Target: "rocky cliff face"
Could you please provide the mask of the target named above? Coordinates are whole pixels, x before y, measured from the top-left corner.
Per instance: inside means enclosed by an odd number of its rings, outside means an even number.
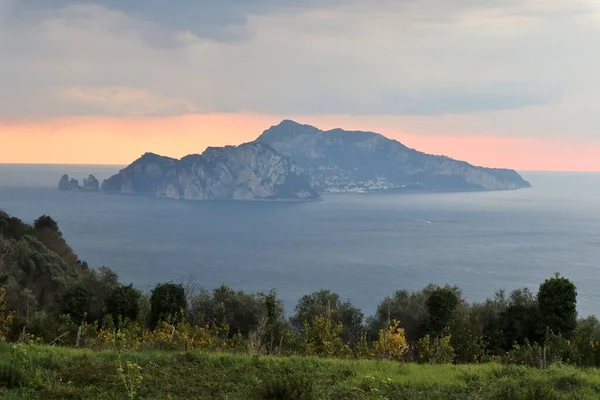
[[[98,180],[94,175],[90,175],[86,178],[84,178],[83,189],[84,191],[93,192],[99,192],[100,190],[100,185]]]
[[[209,148],[200,155],[190,155],[179,160],[148,153],[103,183],[102,190],[107,193],[143,194],[176,199],[199,200],[234,199],[271,199],[306,200],[319,198],[319,194],[312,188],[307,179],[289,158],[282,156],[269,146],[261,143],[249,143],[238,146],[229,146],[221,148]]]
[[[63,191],[70,191],[71,189],[70,181],[69,180],[69,176],[66,174],[62,176],[58,184],[58,190]]]
[[[310,125],[302,125],[292,121],[286,120],[267,130],[257,139],[258,143],[268,144],[282,154],[295,160],[310,178],[313,185],[317,190],[329,192],[349,191],[402,190],[438,191],[495,190],[508,190],[531,187],[529,183],[513,170],[477,167],[462,161],[453,160],[447,157],[430,155],[411,149],[396,141],[372,132],[335,130],[323,131]]]
[[[83,186],[80,186],[79,182],[76,178],[69,179],[69,175],[65,174],[61,178],[58,184],[58,190],[63,191],[68,191],[91,192],[100,192],[99,182],[94,175],[90,175],[86,178],[84,178],[84,182]]]

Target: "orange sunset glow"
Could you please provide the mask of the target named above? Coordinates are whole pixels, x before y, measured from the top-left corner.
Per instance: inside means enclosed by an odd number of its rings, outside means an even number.
[[[145,152],[153,152],[177,158],[193,153],[200,153],[207,147],[242,143],[253,140],[265,129],[280,122],[284,117],[253,114],[209,114],[171,117],[70,117],[32,122],[16,122],[0,125],[0,163],[79,164],[105,164],[124,165],[128,164]],[[511,137],[497,137],[486,135],[458,135],[450,133],[426,134],[391,127],[389,121],[378,126],[377,118],[368,118],[341,116],[323,116],[313,117],[302,116],[293,118],[299,122],[311,124],[323,129],[343,128],[348,129],[375,131],[397,140],[412,148],[432,154],[441,154],[479,165],[527,170],[566,171],[600,171],[600,145],[579,145],[564,141]]]
[[[128,164],[147,151],[175,157],[201,152],[208,146],[234,145],[253,140],[266,129],[286,118],[325,129],[375,131],[423,152],[445,155],[477,165],[521,170],[600,171],[600,138],[596,126],[600,107],[597,98],[599,55],[573,43],[597,43],[600,39],[600,9],[594,1],[474,2],[451,4],[443,0],[373,3],[354,0],[345,3],[241,1],[225,2],[186,2],[186,6],[168,7],[161,2],[90,0],[0,1],[0,71],[0,163]]]

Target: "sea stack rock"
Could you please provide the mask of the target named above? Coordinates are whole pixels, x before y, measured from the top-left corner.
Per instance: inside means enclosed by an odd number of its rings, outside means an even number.
[[[63,191],[70,191],[71,189],[69,178],[70,177],[66,174],[64,174],[61,178],[58,184],[58,190]]]
[[[69,181],[70,190],[78,190],[80,188],[78,180],[77,180],[73,178]]]
[[[100,185],[98,180],[95,176],[90,174],[87,178],[84,178],[83,189],[84,191],[89,192],[99,192],[100,190]]]

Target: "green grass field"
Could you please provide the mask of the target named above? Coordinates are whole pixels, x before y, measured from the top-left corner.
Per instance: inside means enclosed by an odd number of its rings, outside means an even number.
[[[120,355],[123,372],[119,372],[119,354],[115,351],[95,351],[43,346],[16,346],[0,343],[0,398],[13,399],[222,399],[414,399],[524,399],[600,399],[600,370],[585,370],[556,365],[547,370],[538,370],[521,367],[491,364],[479,365],[430,365],[402,364],[386,361],[349,361],[294,357],[286,358],[254,357],[246,355],[164,352],[125,352]],[[126,385],[123,380],[135,383]],[[133,387],[133,394],[126,386]]]

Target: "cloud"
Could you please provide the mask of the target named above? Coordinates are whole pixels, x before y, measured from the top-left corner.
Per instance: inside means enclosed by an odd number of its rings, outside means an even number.
[[[578,132],[569,132],[566,126],[564,134],[591,136],[594,128],[586,122],[597,112],[594,89],[599,83],[600,56],[591,50],[600,39],[600,22],[595,2],[582,0],[489,1],[461,0],[450,2],[440,0],[316,1],[295,2],[291,0],[183,1],[176,4],[155,0],[81,2],[72,0],[0,0],[0,85],[0,112],[5,118],[62,115],[154,115],[245,111],[265,114],[320,115],[330,114],[418,116],[467,115],[512,110],[527,124],[526,110],[553,118],[553,112],[570,112],[580,117],[574,123]],[[541,132],[547,122],[539,121],[540,125],[527,127]]]
[[[150,114],[159,115],[183,114],[196,112],[195,106],[191,103],[183,99],[165,97],[148,90],[125,87],[72,87],[62,91],[58,97],[67,101],[67,108],[73,113],[78,114],[72,111],[81,108],[84,110],[88,107],[93,107],[103,114],[112,115],[117,115],[121,114],[130,115],[146,115]]]
[[[167,30],[178,31],[188,31],[199,37],[222,41],[244,40],[247,32],[242,28],[247,24],[249,15],[259,15],[282,10],[293,12],[312,8],[318,5],[320,7],[338,6],[347,3],[342,0],[228,0],[221,1],[209,0],[179,0],[175,3],[162,0],[95,0],[93,4],[130,15],[134,18],[152,22]],[[82,0],[28,0],[25,9],[40,8],[52,9],[57,7],[68,7],[82,4]],[[164,37],[151,34],[149,38],[159,44],[163,41]]]

